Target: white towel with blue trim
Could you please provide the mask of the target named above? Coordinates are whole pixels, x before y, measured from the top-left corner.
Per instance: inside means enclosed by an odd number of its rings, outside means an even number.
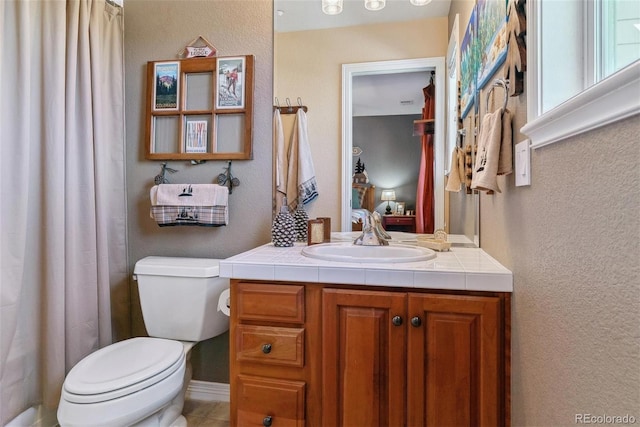
[[[305,205],[314,200],[318,197],[318,187],[308,138],[307,121],[307,116],[303,109],[299,108],[297,112],[294,127],[288,152],[287,196],[290,207],[295,208],[300,201],[297,199],[301,198],[301,202]]]

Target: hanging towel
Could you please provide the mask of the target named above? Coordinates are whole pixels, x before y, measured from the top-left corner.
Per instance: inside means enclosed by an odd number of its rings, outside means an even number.
[[[228,200],[228,188],[217,184],[162,184],[152,187],[151,191],[152,205],[167,205],[190,206],[207,206],[226,205]],[[154,191],[156,196],[153,197]]]
[[[307,122],[306,112],[301,108],[297,111],[288,152],[288,165],[286,193],[290,208],[294,210],[300,201],[305,205],[312,201],[318,197],[317,183],[308,139]]]
[[[497,173],[499,175],[507,175],[513,173],[513,162],[512,125],[512,113],[507,109],[505,109],[502,115],[502,132],[500,150],[500,154]]]
[[[471,189],[471,185],[473,174],[473,152],[478,150],[474,150],[474,148],[470,143],[465,146],[464,155],[464,181],[466,189],[467,194],[471,194],[472,190]]]
[[[150,191],[151,207],[150,216],[161,226],[192,225],[216,227],[229,224],[228,204],[228,188],[217,184],[161,184],[152,187]]]
[[[480,132],[478,138],[478,150],[472,178],[471,188],[486,191],[495,191],[500,192],[497,182],[497,175],[498,169],[502,135],[502,110],[498,110],[494,112],[485,114],[482,120]]]
[[[458,147],[457,150],[458,168],[459,178],[462,184],[464,185],[465,181],[465,164],[466,154],[462,147]]]
[[[450,169],[446,187],[445,190],[452,192],[459,192],[462,182],[460,177],[459,166],[459,159],[465,155],[458,150],[456,146],[452,154]]]
[[[287,195],[287,188],[286,190],[287,181],[288,163],[287,154],[285,148],[285,139],[281,116],[278,108],[276,108],[274,112],[273,123],[273,136],[275,143],[276,158],[275,163],[275,190],[283,195]]]

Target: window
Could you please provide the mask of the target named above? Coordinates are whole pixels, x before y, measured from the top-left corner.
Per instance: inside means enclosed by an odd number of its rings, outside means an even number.
[[[521,131],[531,137],[532,147],[537,148],[630,116],[640,112],[640,3],[636,0],[529,0],[528,5],[529,34],[528,41],[528,123]]]

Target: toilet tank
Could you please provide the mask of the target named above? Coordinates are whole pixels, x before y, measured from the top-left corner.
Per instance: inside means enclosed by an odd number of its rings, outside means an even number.
[[[229,318],[217,309],[220,293],[229,288],[229,279],[219,277],[219,259],[167,257],[150,256],[140,260],[135,265],[134,274],[137,278],[140,303],[147,332],[152,337],[164,338],[185,341],[202,341],[222,334],[229,329]]]

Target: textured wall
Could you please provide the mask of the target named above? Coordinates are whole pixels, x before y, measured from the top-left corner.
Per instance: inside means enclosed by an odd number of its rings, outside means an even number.
[[[272,138],[271,118],[273,53],[272,30],[272,2],[265,0],[247,2],[218,0],[196,1],[162,1],[126,0],[125,11],[126,118],[129,259],[131,270],[137,260],[149,255],[225,258],[270,241],[271,208]],[[146,62],[152,60],[174,59],[179,50],[200,34],[217,47],[219,56],[255,54],[255,70],[253,160],[233,162],[232,173],[242,181],[229,198],[230,225],[220,228],[188,227],[158,227],[149,217],[149,190],[153,183],[153,178],[159,171],[161,162],[144,160],[145,71]],[[198,344],[193,355],[194,379],[228,382],[228,334]],[[209,161],[204,165],[193,166],[187,161],[173,161],[168,164],[180,172],[168,176],[173,183],[212,183],[227,165],[226,161]],[[135,282],[131,282],[133,335],[145,334],[139,307]]]
[[[576,413],[619,415],[632,414],[640,421],[640,346],[640,219],[640,179],[638,137],[640,130],[640,118],[636,117],[536,151],[532,155],[532,186],[520,188],[509,183],[503,195],[482,197],[481,246],[514,272],[512,381],[513,387],[513,425],[572,425]]]

